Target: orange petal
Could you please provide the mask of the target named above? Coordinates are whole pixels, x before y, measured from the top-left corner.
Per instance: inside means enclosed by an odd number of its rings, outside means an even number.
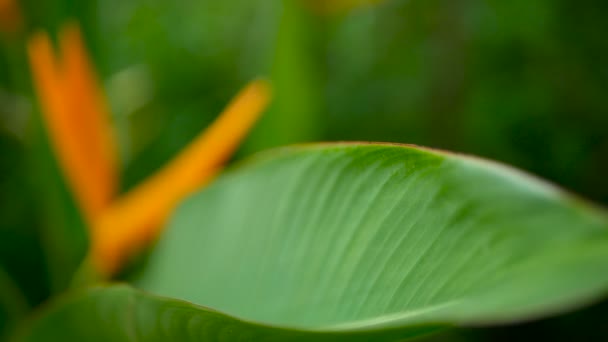
[[[269,102],[270,94],[269,86],[263,81],[254,81],[240,93],[214,123],[173,160],[156,174],[118,200],[96,223],[93,230],[94,234],[93,259],[98,270],[107,275],[114,273],[130,254],[143,247],[159,234],[168,216],[179,201],[187,195],[211,180],[217,173],[220,167],[231,155],[254,124]]]
[[[60,45],[65,81],[65,94],[69,97],[70,109],[70,117],[73,127],[78,128],[72,133],[85,149],[81,157],[84,165],[86,178],[80,186],[86,188],[86,201],[93,218],[99,215],[109,204],[116,193],[118,178],[117,156],[110,121],[110,115],[104,98],[86,51],[80,30],[76,24],[71,23],[64,26],[60,34]]]
[[[28,41],[28,52],[35,89],[38,95],[49,137],[60,166],[86,220],[90,223],[108,206],[116,188],[117,177],[116,160],[110,132],[109,117],[100,91],[97,87],[94,75],[88,60],[80,34],[76,25],[66,26],[60,36],[60,41],[63,60],[59,61],[55,56],[49,37],[43,33],[37,33]]]
[[[28,41],[28,52],[33,80],[35,89],[38,95],[43,117],[52,146],[56,153],[56,156],[68,183],[85,213],[89,214],[91,210],[86,199],[88,195],[87,185],[91,180],[87,179],[87,168],[82,157],[86,152],[74,134],[78,128],[71,119],[69,99],[65,93],[65,83],[60,71],[59,61],[55,57],[49,37],[43,33],[37,33]]]

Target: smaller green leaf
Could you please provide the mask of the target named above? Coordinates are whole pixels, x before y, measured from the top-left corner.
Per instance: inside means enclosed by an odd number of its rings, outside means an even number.
[[[237,319],[213,310],[181,301],[148,294],[125,285],[112,285],[85,289],[60,298],[26,325],[13,337],[12,342],[31,342],[48,341],[127,342],[136,341],[157,342],[175,341],[186,342],[209,341],[307,341],[371,341],[393,340],[399,337],[418,336],[438,329],[437,326],[425,325],[415,326],[397,330],[389,329],[381,332],[373,331],[317,332],[272,327]]]

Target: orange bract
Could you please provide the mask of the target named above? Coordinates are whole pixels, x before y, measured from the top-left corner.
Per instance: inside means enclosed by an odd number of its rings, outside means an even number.
[[[211,180],[234,151],[268,104],[270,96],[269,86],[263,81],[255,81],[241,92],[215,122],[172,161],[149,179],[119,198],[115,198],[118,179],[117,157],[106,105],[87,55],[79,29],[75,24],[64,26],[59,38],[61,58],[56,58],[49,37],[43,33],[36,34],[29,40],[28,51],[35,88],[38,95],[48,133],[60,165],[69,185],[90,228],[92,243],[91,257],[98,271],[108,276],[117,271],[128,257],[158,235],[167,217],[175,206],[183,197]]]
[[[61,57],[56,59],[49,37],[41,32],[30,39],[28,50],[35,86],[43,111],[44,118],[52,144],[63,171],[87,222],[92,223],[109,204],[116,191],[117,177],[116,156],[107,112],[93,72],[89,63],[79,30],[75,25],[67,25],[61,33],[60,37]]]
[[[110,123],[110,114],[92,66],[89,61],[80,31],[75,24],[67,24],[60,33],[60,45],[63,61],[63,68],[65,80],[65,94],[71,98],[73,125],[79,129],[75,133],[86,150],[83,157],[88,166],[87,178],[92,195],[89,200],[94,216],[97,217],[110,203],[112,199],[116,194],[118,186],[118,163],[117,148],[114,144],[114,138]]]

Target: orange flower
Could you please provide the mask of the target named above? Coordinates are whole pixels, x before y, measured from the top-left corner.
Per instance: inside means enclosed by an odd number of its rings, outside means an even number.
[[[59,35],[60,59],[55,56],[49,37],[43,33],[36,34],[29,40],[28,51],[35,87],[51,142],[63,172],[89,227],[92,241],[91,256],[97,270],[107,276],[116,272],[131,254],[142,248],[159,234],[168,216],[183,197],[207,183],[214,177],[254,124],[269,102],[270,94],[269,86],[263,81],[254,81],[242,91],[212,125],[200,135],[172,161],[154,175],[127,193],[117,197],[118,171],[116,150],[106,104],[86,52],[79,29],[74,23],[65,26]]]

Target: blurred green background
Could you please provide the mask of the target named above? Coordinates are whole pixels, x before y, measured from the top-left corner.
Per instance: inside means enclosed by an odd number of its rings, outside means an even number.
[[[237,158],[271,147],[298,142],[349,140],[412,143],[482,156],[515,165],[604,205],[608,203],[608,2],[604,0],[389,0],[357,7],[354,0],[352,7],[329,12],[318,9],[323,0],[96,0],[19,0],[24,20],[22,31],[0,34],[0,264],[10,281],[0,283],[0,307],[0,328],[45,299],[66,286],[66,274],[76,266],[69,262],[83,253],[83,247],[65,250],[66,242],[47,232],[67,228],[64,235],[79,241],[87,238],[68,227],[83,225],[74,209],[61,204],[70,200],[41,129],[38,104],[34,98],[24,48],[27,35],[41,29],[54,33],[67,19],[79,20],[112,109],[121,148],[124,190],[129,188],[156,170],[210,122],[234,94],[251,79],[261,76],[272,80],[275,96],[271,107],[238,154]],[[547,339],[558,340],[608,340],[608,303],[603,303],[573,314],[527,324],[489,329],[457,331],[439,338],[468,341]]]

